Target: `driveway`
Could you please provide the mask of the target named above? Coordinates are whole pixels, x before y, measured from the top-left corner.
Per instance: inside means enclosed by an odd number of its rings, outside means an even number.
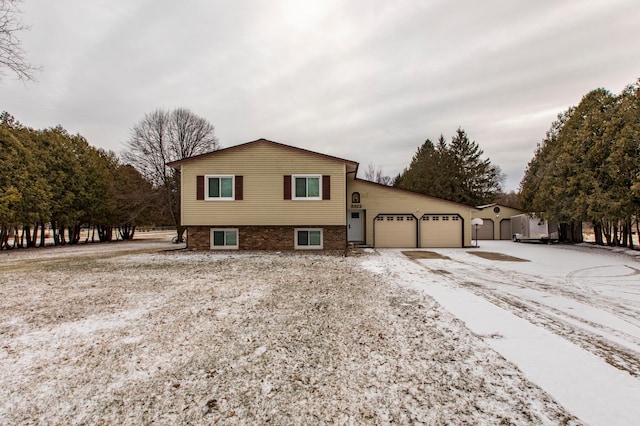
[[[640,416],[640,265],[634,256],[593,247],[513,243],[509,241],[481,241],[480,248],[420,250],[435,254],[411,260],[397,250],[379,250],[381,266],[400,281],[420,289],[434,298],[506,358],[515,363],[535,382],[549,392],[581,419],[591,424],[633,424]]]

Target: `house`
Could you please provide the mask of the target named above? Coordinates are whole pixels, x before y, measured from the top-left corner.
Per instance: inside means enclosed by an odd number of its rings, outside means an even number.
[[[477,240],[512,240],[511,223],[510,217],[524,213],[522,211],[515,208],[495,203],[490,204],[479,206],[472,213],[472,218],[482,218],[483,223],[478,229]],[[475,230],[473,230],[473,239],[476,239]]]
[[[181,222],[187,229],[187,247],[197,249],[281,250],[344,250],[350,242],[375,247],[462,247],[471,245],[471,207],[448,201],[378,184],[356,178],[359,163],[263,139],[172,162],[168,165],[181,171]]]

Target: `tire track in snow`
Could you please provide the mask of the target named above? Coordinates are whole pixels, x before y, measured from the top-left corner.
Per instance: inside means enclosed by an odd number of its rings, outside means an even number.
[[[635,321],[628,321],[632,313],[620,312],[625,307],[615,304],[614,309],[608,308],[613,302],[608,298],[602,297],[596,292],[588,292],[595,297],[590,298],[574,291],[569,291],[557,285],[550,284],[542,277],[505,272],[484,265],[474,264],[475,270],[469,270],[467,263],[458,259],[441,260],[414,261],[424,268],[443,276],[455,284],[464,288],[494,304],[510,311],[519,317],[544,328],[566,339],[603,359],[609,364],[636,377],[640,377],[640,353],[608,338],[603,334],[612,334],[636,347],[640,345],[640,341],[637,337],[569,313],[532,299],[523,299],[521,294],[515,295],[508,292],[508,288],[532,289],[571,299],[589,306],[604,310],[635,326]],[[464,268],[452,268],[452,264],[464,265]],[[438,265],[432,268],[424,264]],[[447,262],[446,266],[437,262]],[[582,289],[584,286],[575,286]],[[632,275],[640,273],[635,271]]]
[[[587,330],[561,318],[567,313],[530,301],[525,302],[515,297],[511,297],[503,294],[495,294],[485,291],[480,287],[475,286],[468,289],[475,294],[484,298],[494,304],[510,311],[519,317],[544,328],[566,339],[588,351],[604,359],[607,363],[636,377],[640,377],[640,356],[635,352],[613,342],[597,334]],[[540,308],[552,310],[556,315],[543,313]],[[571,317],[578,321],[583,321],[577,317]]]

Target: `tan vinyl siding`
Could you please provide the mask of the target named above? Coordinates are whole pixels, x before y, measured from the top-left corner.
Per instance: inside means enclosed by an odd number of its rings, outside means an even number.
[[[346,225],[345,200],[345,180],[346,166],[343,162],[266,143],[258,143],[241,148],[193,159],[181,164],[182,182],[182,224],[188,226],[208,225],[213,224],[218,225]],[[243,175],[243,201],[204,201],[196,199],[196,178],[200,175]],[[330,200],[284,200],[284,175],[311,175],[330,175]]]
[[[464,241],[464,246],[471,246],[471,208],[461,204],[413,193],[360,180],[355,180],[351,177],[348,181],[348,203],[347,208],[354,209],[364,209],[366,213],[366,222],[365,226],[366,244],[374,245],[373,219],[380,214],[412,214],[419,219],[425,214],[458,214],[463,222],[462,227],[464,238],[459,240]],[[351,201],[353,192],[360,192],[360,203],[355,206]]]

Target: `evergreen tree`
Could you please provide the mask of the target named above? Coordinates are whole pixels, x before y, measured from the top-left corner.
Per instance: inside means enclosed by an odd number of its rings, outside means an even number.
[[[596,89],[584,96],[577,107],[572,107],[554,122],[546,137],[536,151],[528,166],[521,184],[521,201],[524,209],[549,219],[553,219],[561,223],[561,238],[571,241],[581,241],[581,221],[593,222],[597,244],[632,245],[631,232],[634,220],[637,228],[640,194],[638,181],[640,174],[640,107],[638,99],[638,83],[627,87],[621,95],[616,96],[604,89]]]
[[[475,141],[470,141],[464,129],[458,128],[449,146],[449,151],[453,164],[452,175],[458,184],[454,189],[453,200],[464,204],[476,206],[493,200],[500,191],[502,177],[499,168],[492,165],[489,159],[482,159],[483,152]]]
[[[434,180],[438,172],[438,168],[437,153],[434,145],[432,141],[427,139],[416,151],[408,168],[400,175],[395,179],[394,186],[404,189],[410,190],[428,195],[433,195],[434,185]]]
[[[93,227],[98,229],[101,242],[111,240],[111,229],[115,227],[119,230],[121,239],[132,238],[136,226],[141,223],[147,224],[158,216],[152,213],[160,211],[157,193],[150,182],[131,166],[120,164],[115,154],[96,150],[80,135],[71,135],[60,126],[44,130],[34,130],[23,126],[7,112],[0,114],[0,178],[0,248],[19,247],[32,247],[44,246],[45,224],[51,224],[55,244],[79,243],[81,227]]]
[[[568,110],[558,115],[542,142],[537,146],[534,156],[529,162],[520,185],[520,199],[522,208],[529,212],[540,214],[555,209],[553,201],[561,190],[562,185],[557,185],[561,180],[558,175],[560,164],[557,160],[561,149],[559,137],[565,124],[572,115],[576,108],[569,108]]]
[[[429,140],[419,147],[408,168],[396,178],[394,185],[400,188],[469,205],[477,205],[490,202],[500,191],[502,177],[498,167],[492,165],[489,159],[481,159],[483,152],[475,142],[470,142],[465,131],[459,128],[449,144],[442,134],[436,146]]]

